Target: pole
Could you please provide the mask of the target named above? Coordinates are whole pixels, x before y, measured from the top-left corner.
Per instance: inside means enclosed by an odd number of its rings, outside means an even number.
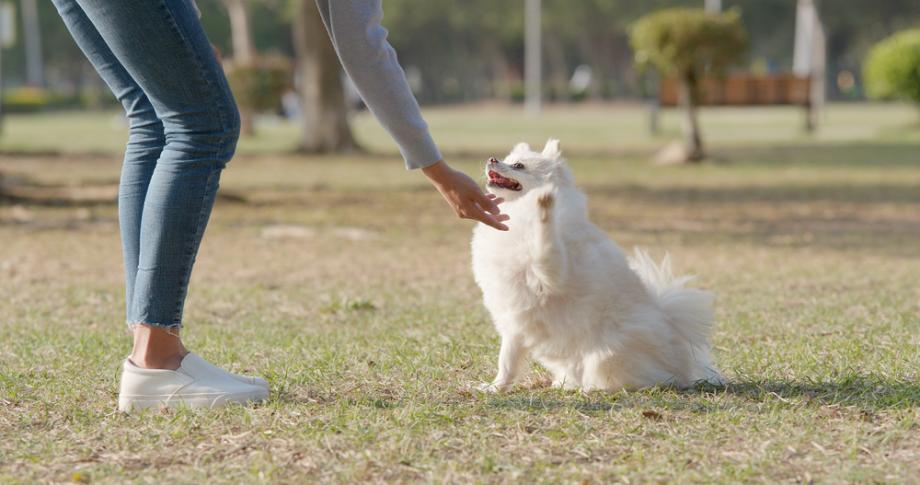
[[[2,61],[2,53],[3,49],[11,46],[15,40],[15,11],[12,3],[6,1],[0,0],[0,134],[2,134],[3,122],[2,102],[3,84]]]
[[[649,122],[649,131],[652,136],[657,136],[660,132],[660,116],[661,106],[659,97],[660,81],[658,74],[651,71],[646,80],[646,85],[648,88],[650,97],[648,106]]]
[[[812,69],[810,96],[812,106],[810,124],[813,131],[818,125],[826,103],[826,36],[818,8],[818,0],[815,0],[815,35],[813,47],[812,60],[813,64]]]
[[[39,21],[36,0],[23,0],[21,4],[23,24],[23,38],[25,46],[26,62],[26,80],[28,85],[36,87],[44,87],[44,81],[40,26]]]
[[[541,7],[541,0],[525,0],[525,106],[526,112],[532,115],[539,114],[542,108],[542,43],[541,38],[542,32]]]
[[[3,103],[3,85],[2,56],[3,50],[8,44],[13,42],[13,32],[11,32],[14,24],[12,19],[13,13],[11,4],[6,2],[0,1],[0,136],[3,132],[3,117],[4,115],[2,107]]]
[[[712,13],[720,13],[722,10],[722,0],[705,0],[705,10]]]
[[[3,80],[2,65],[2,61],[3,43],[1,38],[0,41],[0,137],[3,133],[3,120],[4,114],[2,106],[3,106]],[[0,22],[2,22],[4,12],[0,11]],[[0,23],[0,30],[4,29],[2,23]],[[5,6],[0,5],[1,10]]]
[[[797,11],[793,68],[794,74],[809,79],[809,94],[806,106],[806,119],[805,128],[807,132],[812,132],[816,129],[819,118],[819,114],[824,105],[825,97],[826,41],[817,6],[817,0],[798,0]]]

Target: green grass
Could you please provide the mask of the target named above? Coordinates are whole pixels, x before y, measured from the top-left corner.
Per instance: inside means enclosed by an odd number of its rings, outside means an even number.
[[[679,113],[671,109],[662,110],[660,135],[653,137],[648,133],[646,109],[639,105],[584,104],[574,106],[551,106],[538,118],[528,116],[519,108],[500,105],[482,105],[425,109],[425,115],[440,146],[449,155],[505,154],[513,141],[543,142],[550,137],[561,138],[569,148],[583,154],[645,153],[662,145],[663,141],[679,137]],[[797,107],[744,108],[709,108],[701,111],[705,139],[719,146],[767,146],[777,143],[810,143],[871,141],[920,142],[917,110],[910,105],[888,104],[831,104],[826,111],[821,128],[813,137],[803,133],[804,111]],[[114,112],[75,112],[26,115],[9,115],[0,140],[0,153],[119,154],[123,148],[127,127],[122,115]],[[294,151],[297,146],[297,125],[273,118],[258,119],[256,136],[242,139],[239,149],[240,154],[262,155]],[[370,152],[396,155],[395,145],[369,113],[355,115],[354,126],[358,141]]]
[[[430,116],[463,170],[477,174],[480,154],[557,132],[573,151],[572,168],[588,194],[592,219],[624,247],[645,246],[658,256],[669,250],[679,270],[700,275],[696,283],[718,294],[714,358],[733,383],[724,388],[581,394],[548,389],[544,372],[535,367],[522,389],[503,395],[481,395],[470,388],[493,377],[498,343],[469,271],[469,223],[458,223],[418,173],[405,172],[396,158],[257,156],[254,147],[230,164],[193,279],[186,314],[188,345],[216,363],[270,379],[273,397],[265,406],[206,412],[179,411],[125,417],[115,411],[118,369],[131,344],[123,328],[121,268],[115,206],[111,202],[55,205],[0,202],[0,482],[324,482],[395,481],[552,483],[565,482],[818,482],[911,483],[920,475],[920,157],[920,144],[906,109],[877,106],[834,106],[827,131],[814,140],[778,134],[787,111],[714,111],[708,127],[719,161],[700,167],[651,167],[642,156],[655,142],[639,135],[642,120],[633,112],[634,145],[625,151],[578,129],[582,117],[601,118],[601,113],[551,113],[542,122],[499,110],[441,110]],[[39,184],[111,185],[118,180],[117,156],[4,156],[0,171]],[[385,147],[381,137],[362,120],[359,133],[366,145]],[[482,114],[504,114],[516,121],[506,126],[497,118],[478,124]],[[34,142],[20,138],[4,140],[5,148]],[[735,127],[736,139],[713,126]],[[8,134],[27,129],[10,123]],[[618,131],[611,140],[631,140]]]

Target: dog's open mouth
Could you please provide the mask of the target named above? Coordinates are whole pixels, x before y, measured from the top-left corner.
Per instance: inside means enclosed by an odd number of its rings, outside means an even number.
[[[511,178],[505,177],[490,169],[488,173],[489,180],[488,185],[490,186],[499,187],[514,191],[518,191],[522,190],[522,186],[518,181]]]

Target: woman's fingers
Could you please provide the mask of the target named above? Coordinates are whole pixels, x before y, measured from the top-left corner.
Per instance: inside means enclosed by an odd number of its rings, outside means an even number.
[[[492,227],[498,230],[507,231],[508,227],[498,220],[498,216],[494,216],[486,212],[481,211],[472,218]],[[506,218],[507,221],[507,215]]]
[[[505,231],[509,229],[503,222],[509,220],[508,216],[503,214],[498,206],[504,200],[494,194],[485,194],[476,182],[467,175],[452,169],[442,161],[423,169],[424,173],[453,208],[457,216],[461,218],[479,221],[496,229]]]
[[[471,201],[470,207],[466,212],[469,219],[476,220],[497,229],[504,231],[508,230],[507,226],[503,224],[503,222],[509,220],[510,216],[500,213],[494,214],[490,213],[478,204]]]
[[[501,210],[498,206],[498,203],[492,198],[487,196],[492,194],[485,195],[480,192],[479,197],[478,196],[474,202],[479,206],[482,207],[485,211],[495,215],[501,214]]]
[[[491,214],[484,208],[477,204],[476,203],[476,207],[479,211],[487,213],[491,215],[497,220],[502,221],[509,220],[510,216],[504,213]]]

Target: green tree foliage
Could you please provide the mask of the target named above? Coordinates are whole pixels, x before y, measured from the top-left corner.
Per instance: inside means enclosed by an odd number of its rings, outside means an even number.
[[[225,67],[229,83],[240,108],[253,113],[275,111],[280,104],[282,93],[291,87],[291,68],[290,63],[287,59],[275,57],[260,58],[257,63],[249,65],[229,64]]]
[[[473,100],[488,97],[510,98],[523,69],[523,0],[385,0],[385,25],[405,67],[421,74],[421,102],[443,102]],[[601,98],[638,95],[639,85],[634,71],[627,27],[643,15],[668,7],[701,7],[704,0],[543,0],[544,49],[548,95],[564,98],[573,69],[582,64],[591,66],[593,74],[586,97]],[[822,0],[819,5],[828,36],[828,64],[832,72],[837,69],[859,70],[870,45],[898,30],[915,27],[920,19],[920,3],[916,0]],[[722,0],[725,8],[741,7],[742,21],[751,38],[751,55],[772,70],[789,70],[792,60],[796,1],[792,0]],[[107,101],[112,97],[81,55],[50,2],[38,2],[47,87],[70,94],[76,91],[103,93]],[[291,0],[252,0],[248,1],[254,50],[262,54],[294,57],[291,20]],[[232,55],[229,15],[221,0],[197,0],[208,37],[228,56]],[[15,43],[3,52],[4,84],[9,90],[25,83],[24,48],[21,34]],[[21,0],[2,0],[13,3],[19,12]]]
[[[641,66],[653,66],[663,74],[677,76],[692,86],[696,85],[703,75],[711,73],[721,73],[729,66],[741,60],[747,46],[747,37],[739,19],[739,12],[731,11],[721,14],[711,14],[699,9],[678,8],[659,11],[642,18],[634,26],[631,37],[637,63]]]
[[[912,101],[920,106],[920,29],[912,29],[900,32],[876,44],[869,53],[864,65],[864,78],[868,96],[879,99],[906,99]]]
[[[708,13],[702,9],[674,8],[659,11],[641,18],[634,26],[630,35],[638,66],[653,66],[664,76],[676,77],[680,87],[680,102],[685,111],[684,133],[686,140],[686,158],[690,161],[698,161],[705,157],[696,112],[702,78],[710,74],[720,74],[731,65],[742,59],[747,47],[747,36],[740,20],[740,13],[734,9],[722,14]]]

